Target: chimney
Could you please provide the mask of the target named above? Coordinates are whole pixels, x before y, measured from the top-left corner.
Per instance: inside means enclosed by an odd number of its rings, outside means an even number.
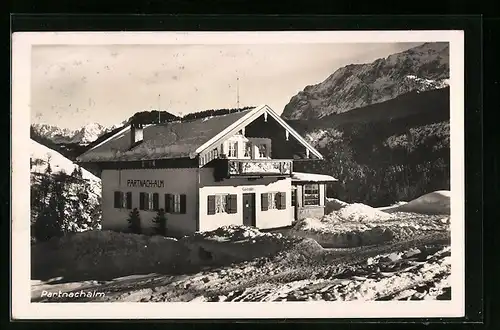
[[[143,140],[143,125],[139,123],[132,123],[131,126],[131,146],[135,145]]]

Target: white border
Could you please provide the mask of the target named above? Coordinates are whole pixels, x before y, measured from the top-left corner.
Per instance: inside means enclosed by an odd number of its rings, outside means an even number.
[[[87,319],[134,319],[145,318],[149,319],[226,318],[312,318],[449,317],[462,317],[465,311],[464,276],[465,241],[464,235],[464,110],[464,31],[438,31],[401,31],[269,32],[68,32],[14,33],[12,39],[12,156],[12,272],[12,318],[17,319]],[[450,119],[451,167],[451,217],[452,301],[319,302],[237,303],[74,303],[43,304],[30,302],[30,235],[29,152],[31,45],[46,45],[171,44],[244,44],[345,43],[421,42],[444,41],[450,42],[450,81],[451,115]]]

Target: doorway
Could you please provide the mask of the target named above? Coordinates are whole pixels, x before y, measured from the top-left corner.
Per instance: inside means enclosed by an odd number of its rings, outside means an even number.
[[[251,226],[255,227],[256,225],[255,210],[255,193],[244,193],[243,196],[243,225],[247,226]]]

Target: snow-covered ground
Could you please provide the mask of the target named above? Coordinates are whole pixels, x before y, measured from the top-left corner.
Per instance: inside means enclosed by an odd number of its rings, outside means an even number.
[[[352,247],[386,243],[386,242],[402,240],[428,232],[437,231],[448,231],[449,219],[442,208],[438,209],[435,204],[443,205],[441,198],[435,197],[447,195],[442,192],[435,192],[421,197],[408,203],[400,203],[388,208],[373,208],[367,205],[356,203],[350,204],[334,199],[327,200],[327,214],[321,218],[307,218],[297,222],[289,233],[299,236],[312,238],[325,247]],[[431,210],[435,210],[437,214],[429,214]]]
[[[396,212],[411,212],[423,214],[450,214],[450,202],[451,192],[447,190],[439,190],[441,191],[436,191],[426,194],[407,203],[405,202],[396,204],[392,206],[380,208],[378,209],[387,212],[393,213]]]
[[[72,173],[76,166],[71,160],[65,157],[61,154],[31,139],[30,150],[30,156],[32,160],[33,165],[30,171],[38,173],[43,173],[47,167],[47,163],[50,159],[51,168],[53,173],[64,171],[68,175]],[[83,179],[87,179],[93,181],[100,182],[100,179],[88,171],[82,168],[82,175]],[[36,160],[41,160],[38,162],[34,161]]]
[[[32,246],[32,301],[75,301],[72,297],[41,298],[41,291],[77,292],[83,289],[105,293],[103,297],[77,298],[78,301],[296,301],[323,300],[395,300],[450,299],[451,289],[449,279],[450,273],[449,216],[401,212],[388,213],[362,204],[349,204],[330,199],[335,205],[335,210],[321,219],[307,219],[298,223],[291,231],[283,233],[263,233],[256,229],[242,226],[225,226],[210,232],[199,233],[179,239],[101,231],[80,233]]]
[[[409,241],[405,244],[385,246],[370,250],[336,249],[332,250],[324,249],[310,241],[296,241],[296,246],[279,252],[275,255],[213,267],[203,267],[179,273],[171,272],[137,273],[108,280],[99,279],[95,280],[89,279],[65,282],[60,279],[54,279],[44,282],[34,281],[32,287],[32,301],[133,301],[138,302],[173,301],[283,301],[334,300],[434,299],[449,299],[450,285],[448,281],[450,273],[449,250],[445,236],[430,236],[414,241]],[[103,297],[81,298],[62,297],[41,299],[41,291],[56,292],[78,292],[82,290],[103,292]],[[136,258],[132,257],[133,262],[139,262]]]

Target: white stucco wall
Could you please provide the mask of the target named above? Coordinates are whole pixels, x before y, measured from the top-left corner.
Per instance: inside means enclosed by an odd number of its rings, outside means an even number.
[[[128,225],[127,218],[131,210],[114,208],[114,191],[132,192],[132,208],[139,208],[139,192],[155,192],[159,193],[159,208],[165,208],[165,199],[164,194],[168,193],[175,194],[186,194],[186,214],[167,214],[167,228],[173,232],[180,233],[190,233],[196,231],[197,227],[197,185],[198,177],[196,168],[182,168],[180,169],[138,169],[116,170],[103,170],[101,175],[103,191],[102,192],[102,208],[103,214],[102,225],[103,229],[116,230],[122,231],[127,229]],[[133,180],[139,179],[144,180],[164,180],[164,187],[160,188],[152,187],[127,187],[127,181],[128,179]],[[151,231],[153,224],[152,220],[156,215],[157,211],[149,211],[139,210],[141,217],[141,222],[144,233]]]
[[[257,227],[263,229],[282,227],[291,225],[293,218],[293,210],[291,206],[291,179],[289,178],[278,180],[274,178],[265,178],[252,181],[245,179],[226,179],[221,182],[215,182],[213,178],[213,170],[209,168],[201,168],[200,173],[199,210],[199,225],[200,231],[204,231],[211,230],[224,225],[239,225],[243,224],[242,201],[243,193],[255,193],[255,214]],[[237,213],[231,214],[221,214],[207,215],[207,196],[214,194],[237,194]],[[286,208],[282,210],[275,209],[264,211],[261,210],[261,193],[266,193],[269,192],[286,192]]]

